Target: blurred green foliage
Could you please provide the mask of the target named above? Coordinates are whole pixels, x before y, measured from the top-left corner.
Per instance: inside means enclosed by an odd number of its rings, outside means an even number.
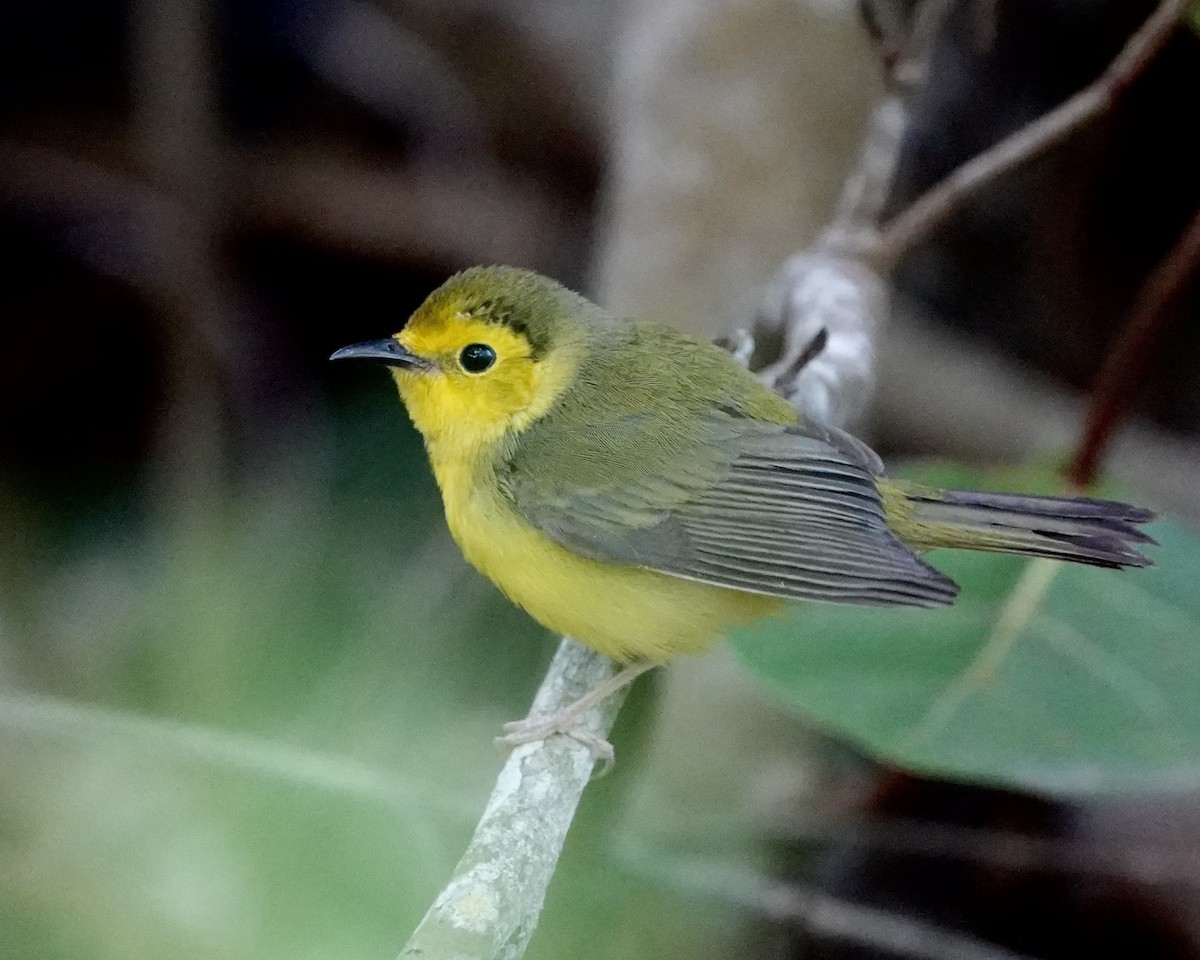
[[[997,555],[951,551],[932,559],[963,588],[956,605],[946,610],[858,610],[821,605],[794,607],[787,620],[768,621],[739,633],[733,640],[741,659],[767,683],[808,716],[863,747],[879,759],[931,775],[1075,795],[1121,791],[1193,788],[1200,782],[1200,630],[1200,541],[1173,523],[1161,520],[1148,528],[1162,545],[1148,549],[1156,568],[1116,571]],[[941,466],[908,475],[936,486],[972,489],[1054,490],[1055,474],[1038,468],[996,474]]]
[[[43,959],[381,958],[393,956],[453,869],[502,762],[491,742],[502,721],[522,716],[555,642],[465,565],[447,534],[421,449],[390,393],[380,386],[378,403],[361,404],[327,444],[293,450],[253,483],[220,501],[179,511],[169,503],[111,525],[95,518],[65,527],[36,523],[34,505],[6,504],[20,533],[4,547],[0,605],[0,937],[0,955]],[[625,864],[644,830],[661,837],[690,818],[725,824],[719,835],[690,832],[700,852],[754,856],[751,832],[703,795],[672,807],[654,802],[654,773],[643,768],[626,734],[621,768],[586,797],[530,957],[725,957],[733,952],[739,929],[735,911],[665,886]]]
[[[467,567],[448,537],[420,445],[386,387],[373,383],[321,429],[303,430],[246,483],[211,504],[97,499],[90,510],[56,511],[27,492],[5,498],[7,537],[0,549],[0,903],[1,955],[44,959],[391,957],[453,870],[501,764],[491,742],[502,721],[522,715],[555,642]],[[814,718],[880,755],[937,772],[1056,789],[1165,784],[1191,775],[1186,746],[1195,706],[1186,659],[1197,619],[1187,588],[1200,552],[1184,533],[1160,524],[1156,571],[1127,573],[1065,569],[1055,575],[1038,616],[1064,619],[1097,645],[1091,666],[1036,631],[1018,636],[993,683],[965,698],[949,722],[920,740],[919,717],[974,657],[1023,568],[1022,561],[968,554],[937,559],[964,586],[963,601],[953,611],[884,613],[811,605],[736,638],[738,653],[757,674]],[[614,735],[621,763],[586,794],[528,956],[535,958],[730,957],[753,941],[769,856],[752,785],[764,770],[803,769],[797,727],[746,708],[754,692],[721,671],[702,679],[719,655],[668,672],[692,687],[657,716],[656,679],[636,687]],[[1125,663],[1149,677],[1165,710],[1142,712],[1096,664]],[[944,471],[933,478],[944,484],[1030,488],[1050,474],[997,477]]]

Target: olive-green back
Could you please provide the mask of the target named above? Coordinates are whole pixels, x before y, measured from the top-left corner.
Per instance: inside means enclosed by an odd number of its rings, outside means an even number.
[[[935,606],[953,602],[956,586],[908,549],[889,529],[874,480],[883,467],[867,446],[838,430],[800,423],[795,411],[717,347],[662,326],[616,319],[597,311],[589,320],[588,347],[574,383],[544,417],[517,438],[496,472],[504,490],[524,519],[570,550],[601,561],[645,567],[676,576],[784,598],[878,605]]]

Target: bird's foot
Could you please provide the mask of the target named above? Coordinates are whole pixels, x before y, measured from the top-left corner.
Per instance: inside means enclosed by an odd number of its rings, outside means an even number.
[[[503,727],[504,734],[495,740],[498,747],[510,750],[521,745],[544,740],[556,735],[568,736],[585,746],[595,758],[603,763],[605,771],[613,764],[615,754],[610,742],[580,724],[581,711],[574,710],[574,703],[549,716],[531,717],[507,723]]]
[[[504,734],[495,740],[498,747],[509,750],[521,745],[544,740],[556,735],[568,736],[585,746],[603,765],[597,776],[607,773],[614,763],[614,752],[611,744],[601,736],[580,723],[583,715],[615,693],[628,685],[640,675],[655,666],[653,662],[644,661],[630,665],[574,702],[547,716],[534,716],[505,724],[503,728]]]

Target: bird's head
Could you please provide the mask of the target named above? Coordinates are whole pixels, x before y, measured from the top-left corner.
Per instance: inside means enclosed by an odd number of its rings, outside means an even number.
[[[412,420],[429,442],[471,446],[493,442],[534,422],[556,401],[573,377],[587,340],[587,314],[599,309],[557,283],[535,273],[508,267],[475,267],[453,276],[425,300],[401,331],[386,339],[352,345],[335,352],[331,359],[368,359],[388,364]]]

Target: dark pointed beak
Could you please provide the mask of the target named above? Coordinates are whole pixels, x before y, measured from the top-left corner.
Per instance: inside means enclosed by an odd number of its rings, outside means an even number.
[[[344,347],[334,352],[329,359],[334,361],[351,359],[375,361],[390,365],[412,369],[427,369],[430,365],[427,361],[410,352],[392,337],[378,340],[359,343]]]

